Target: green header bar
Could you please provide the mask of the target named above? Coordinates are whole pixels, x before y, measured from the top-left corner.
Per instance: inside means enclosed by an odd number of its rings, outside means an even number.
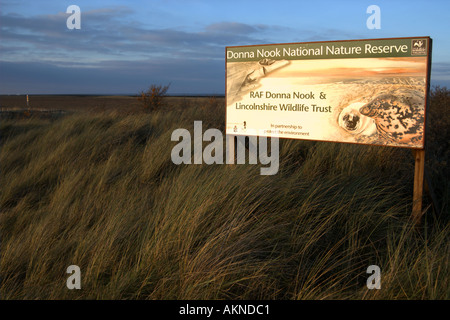
[[[430,37],[417,37],[415,38],[404,38],[346,41],[324,42],[298,43],[250,46],[226,47],[226,58],[227,62],[235,62],[258,61],[264,58],[278,60],[298,60],[321,59],[365,58],[400,57],[421,57],[428,56]]]

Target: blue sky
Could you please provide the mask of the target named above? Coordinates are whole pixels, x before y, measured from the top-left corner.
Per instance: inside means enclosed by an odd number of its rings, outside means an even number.
[[[0,94],[61,94],[65,93],[82,94],[134,94],[152,84],[171,84],[169,93],[176,94],[223,94],[225,90],[225,47],[237,45],[399,37],[430,36],[433,40],[431,84],[450,87],[450,23],[448,17],[450,10],[450,1],[401,1],[397,0],[383,1],[244,1],[169,0],[165,1],[115,1],[81,0],[60,1],[0,0]],[[81,10],[81,30],[67,30],[66,21],[69,16],[65,11],[69,5],[78,5]],[[381,8],[381,29],[370,30],[366,27],[367,7],[374,4]]]

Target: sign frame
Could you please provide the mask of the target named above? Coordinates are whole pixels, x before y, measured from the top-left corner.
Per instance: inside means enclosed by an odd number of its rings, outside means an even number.
[[[413,155],[415,162],[414,185],[411,218],[416,225],[420,225],[423,214],[422,209],[423,189],[424,175],[426,178],[425,167],[425,157],[427,117],[427,113],[429,105],[429,98],[432,52],[432,45],[433,39],[429,36],[420,36],[416,37],[405,37],[352,40],[330,41],[302,42],[285,43],[252,45],[240,46],[227,46],[225,49],[225,105],[226,109],[225,120],[225,130],[227,130],[228,118],[228,70],[227,66],[228,62],[228,49],[259,47],[268,48],[272,46],[291,45],[314,45],[330,43],[351,43],[372,41],[395,40],[414,40],[427,39],[426,55],[425,88],[423,107],[424,107],[423,120],[422,147],[417,147],[394,145],[389,145],[373,143],[369,144],[355,142],[341,141],[331,141],[327,140],[298,138],[297,139],[302,140],[331,142],[360,144],[385,146],[412,149]],[[237,135],[241,135],[248,136],[253,134],[251,133],[230,134],[226,131],[227,141],[229,148],[229,152],[227,155],[227,163],[234,164],[235,150],[235,139]],[[414,49],[411,41],[411,56]],[[423,57],[423,49],[419,54]],[[271,58],[270,56],[265,58]]]
[[[420,129],[424,131],[420,136],[422,140],[421,145],[391,144],[382,141],[378,142],[363,143],[349,140],[345,141],[333,140],[317,138],[310,138],[302,136],[296,138],[279,136],[281,138],[290,138],[302,140],[332,142],[362,144],[371,145],[388,146],[421,150],[425,148],[426,125],[430,83],[432,40],[430,36],[418,36],[416,37],[380,38],[376,39],[360,39],[332,41],[298,42],[271,44],[262,44],[238,46],[227,46],[225,49],[225,94],[226,112],[225,116],[226,134],[233,135],[242,135],[249,136],[253,135],[260,136],[261,133],[248,132],[244,133],[235,133],[229,132],[229,128],[227,128],[227,124],[232,121],[229,115],[228,108],[230,103],[229,88],[229,72],[228,68],[229,58],[228,54],[229,50],[237,50],[244,51],[252,50],[257,48],[264,49],[266,53],[281,45],[284,48],[293,46],[308,47],[308,50],[314,50],[307,46],[315,46],[316,49],[320,46],[326,46],[338,44],[344,44],[348,47],[352,47],[378,41],[387,44],[398,41],[410,42],[411,46],[407,48],[408,52],[402,54],[405,57],[410,57],[414,58],[417,55],[411,56],[412,46],[412,42],[416,40],[426,40],[427,45],[425,50],[417,57],[422,57],[427,60],[424,66],[425,70],[424,75],[424,84],[417,87],[424,87],[423,100],[423,124]],[[292,60],[316,60],[345,59],[354,59],[356,55],[346,55],[342,54],[338,57],[324,57],[310,56],[299,59],[288,58]],[[379,56],[373,54],[369,58],[365,55],[356,59],[375,58],[392,58],[392,54],[384,53]],[[247,58],[253,61],[256,61],[264,56],[257,57],[256,55],[252,58]],[[302,116],[300,115],[295,115],[296,119]],[[266,59],[271,59],[270,54]],[[267,133],[267,137],[272,136]]]

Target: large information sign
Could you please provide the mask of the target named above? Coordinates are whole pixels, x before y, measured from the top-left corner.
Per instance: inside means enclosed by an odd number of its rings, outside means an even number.
[[[429,78],[431,40],[429,37],[401,38],[282,44],[226,47],[226,134],[233,135],[277,136],[284,138],[395,146],[419,149],[424,149],[425,107]]]

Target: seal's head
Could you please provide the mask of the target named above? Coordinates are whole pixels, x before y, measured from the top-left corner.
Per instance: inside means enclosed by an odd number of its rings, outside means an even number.
[[[338,122],[339,126],[347,132],[351,134],[361,134],[368,135],[373,134],[375,128],[374,126],[374,122],[371,118],[367,117],[360,112],[360,108],[366,104],[363,102],[354,102],[349,105],[342,110],[339,115]]]

